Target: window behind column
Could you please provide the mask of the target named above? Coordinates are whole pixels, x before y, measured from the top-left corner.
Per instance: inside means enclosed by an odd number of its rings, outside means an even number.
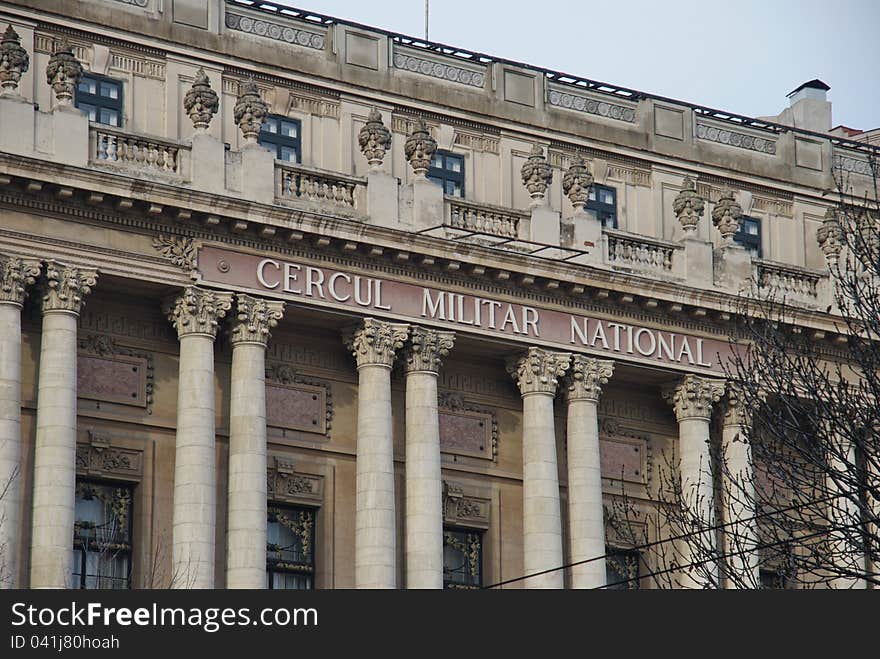
[[[734,241],[742,245],[751,253],[754,258],[762,258],[761,223],[759,218],[747,216],[740,217],[740,228],[734,236]]]
[[[75,96],[75,106],[88,115],[90,121],[119,128],[122,124],[122,82],[107,77],[94,74],[84,74],[80,79]]]
[[[479,530],[444,527],[443,576],[444,588],[451,589],[477,589],[482,587],[483,543],[483,532]]]
[[[267,531],[267,589],[297,589],[306,590],[314,588],[314,571],[315,510],[311,508],[270,504],[268,508]]]
[[[601,222],[603,227],[617,229],[616,189],[612,187],[597,184],[593,184],[590,188],[588,195],[588,199],[585,208],[596,212],[598,218]]]
[[[281,115],[268,115],[261,127],[258,139],[259,144],[267,148],[274,153],[276,159],[297,163],[302,162],[301,151],[301,123],[297,120]]]
[[[443,187],[444,194],[460,197],[464,197],[464,157],[447,151],[438,150],[434,154],[426,177]]]
[[[639,571],[640,555],[638,551],[621,549],[610,547],[606,549],[606,576],[607,590],[639,590]]]
[[[75,521],[73,533],[73,567],[71,587],[83,589],[127,589],[131,587],[131,565],[133,486],[125,484],[114,484],[77,478],[75,501]]]

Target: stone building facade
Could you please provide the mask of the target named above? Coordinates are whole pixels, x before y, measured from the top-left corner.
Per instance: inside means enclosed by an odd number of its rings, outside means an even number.
[[[0,2],[0,383],[0,475],[9,485],[0,501],[4,585],[24,587],[345,588],[536,587],[650,586],[650,562],[604,522],[609,501],[624,494],[647,511],[656,497],[661,456],[677,449],[682,480],[694,482],[709,459],[709,442],[743,423],[723,379],[734,300],[754,287],[781,289],[796,305],[796,323],[832,351],[838,343],[820,227],[825,223],[835,163],[847,168],[857,189],[868,189],[869,158],[878,148],[829,133],[830,125],[795,129],[421,41],[362,25],[243,0],[72,0]],[[813,87],[789,115],[822,118],[824,97]]]

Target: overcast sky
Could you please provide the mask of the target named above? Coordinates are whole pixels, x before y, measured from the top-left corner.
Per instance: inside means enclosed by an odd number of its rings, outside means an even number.
[[[833,122],[865,130],[880,127],[880,0],[742,0],[723,2],[688,0],[564,1],[430,0],[430,39],[434,41],[748,116],[776,115],[789,103],[785,95],[802,83],[818,77],[832,87],[829,97],[833,104]],[[276,2],[413,36],[424,37],[424,0],[280,0]]]

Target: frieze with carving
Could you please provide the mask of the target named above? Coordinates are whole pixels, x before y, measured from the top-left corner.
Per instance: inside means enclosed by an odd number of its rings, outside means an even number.
[[[126,448],[114,445],[112,437],[106,433],[90,430],[88,434],[88,442],[77,443],[75,461],[77,474],[88,476],[97,476],[138,481],[143,476],[143,451]]]
[[[109,335],[88,333],[78,336],[78,347],[79,351],[77,388],[79,397],[145,408],[148,414],[152,412],[154,384],[154,358],[151,352],[135,350],[118,344]]]
[[[331,429],[333,410],[332,388],[329,382],[316,378],[302,376],[290,364],[269,362],[266,367],[267,426],[276,428],[316,433],[329,437]]]
[[[310,505],[320,505],[323,499],[324,489],[324,480],[322,476],[302,473],[295,471],[295,463],[288,459],[277,457],[270,460],[270,466],[267,471],[267,495],[270,501],[275,501],[293,503],[306,503]]]
[[[442,390],[438,395],[438,409],[441,452],[475,457],[497,461],[498,449],[498,431],[497,416],[494,410],[478,406],[465,400],[461,394]]]
[[[225,17],[226,28],[271,39],[280,42],[312,49],[320,50],[324,48],[326,39],[324,35],[287,24],[278,23],[229,12]]]
[[[445,523],[461,526],[469,526],[477,528],[488,528],[490,523],[491,500],[476,495],[461,484],[443,480],[443,507]]]
[[[197,266],[197,257],[198,251],[195,243],[192,238],[176,236],[170,236],[161,234],[153,239],[152,245],[163,257],[182,270],[189,276],[195,280]]]

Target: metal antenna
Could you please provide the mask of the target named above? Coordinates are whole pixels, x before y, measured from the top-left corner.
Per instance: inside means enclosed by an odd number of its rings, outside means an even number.
[[[428,41],[429,39],[429,0],[425,0],[425,40]]]

